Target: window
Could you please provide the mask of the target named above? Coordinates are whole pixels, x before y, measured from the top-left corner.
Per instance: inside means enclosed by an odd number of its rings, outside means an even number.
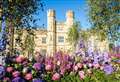
[[[46,43],[46,37],[42,37],[42,43]]]
[[[59,36],[58,38],[58,42],[64,42],[64,37],[63,36]]]

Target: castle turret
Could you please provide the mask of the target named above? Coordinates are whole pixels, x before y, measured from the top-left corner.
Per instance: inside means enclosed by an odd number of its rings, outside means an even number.
[[[48,44],[47,51],[48,56],[49,55],[53,55],[55,53],[56,49],[56,22],[55,15],[55,11],[50,9],[49,11],[48,9],[47,16],[47,26],[48,24],[47,29],[48,27],[47,31],[48,29],[47,37],[48,35],[47,42],[47,46]]]
[[[68,12],[67,10],[66,17],[66,22],[67,28],[71,27],[73,25],[74,21],[74,12],[70,10]]]

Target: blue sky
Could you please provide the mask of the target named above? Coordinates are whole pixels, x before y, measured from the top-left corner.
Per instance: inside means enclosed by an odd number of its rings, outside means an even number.
[[[90,28],[90,24],[88,20],[88,15],[87,15],[88,13],[87,4],[86,0],[43,0],[44,4],[45,4],[44,9],[44,11],[38,11],[41,13],[35,17],[40,18],[40,21],[37,21],[37,25],[40,27],[43,26],[44,23],[44,27],[47,27],[47,10],[50,9],[54,9],[56,12],[56,17],[57,21],[65,21],[65,17],[67,9],[68,10],[73,10],[75,14],[75,19],[76,21],[80,21],[81,25],[81,27],[87,29],[85,28]]]

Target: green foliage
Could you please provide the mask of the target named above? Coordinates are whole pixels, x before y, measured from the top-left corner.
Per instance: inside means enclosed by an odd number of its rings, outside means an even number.
[[[120,4],[119,0],[94,0],[94,1],[92,0],[88,0],[89,12],[89,18],[93,26],[93,28],[96,32],[101,38],[103,41],[106,37],[107,38],[111,41],[113,42],[119,39],[120,37],[118,34],[120,29],[120,7],[119,2]]]
[[[80,31],[80,38],[81,38],[86,41],[87,39],[88,41],[88,39],[90,35],[90,34],[89,30],[85,31],[84,30]]]
[[[74,74],[76,73],[65,75],[63,76],[60,81],[63,82],[120,82],[120,76],[119,72],[116,72],[110,75],[105,75],[105,73],[103,71],[97,70],[96,69],[92,72],[94,73],[90,75],[86,75],[86,76],[82,81],[79,76],[79,75]]]
[[[51,79],[52,75],[51,77],[51,73],[48,72],[44,79],[48,82],[53,82]]]
[[[34,31],[30,29],[28,31],[27,29],[27,34],[25,40],[23,44],[24,44],[23,47],[24,47],[23,51],[28,52],[28,57],[30,54],[33,55],[35,44],[34,38],[35,34],[34,36]]]
[[[79,23],[74,23],[76,24],[72,24],[74,25],[69,29],[68,34],[68,40],[70,43],[71,45],[72,43],[74,49],[76,45],[79,38]]]

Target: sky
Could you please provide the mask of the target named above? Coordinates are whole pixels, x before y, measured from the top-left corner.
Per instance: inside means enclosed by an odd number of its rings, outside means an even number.
[[[88,20],[88,14],[87,16],[88,12],[88,9],[86,0],[43,0],[44,4],[44,11],[38,10],[39,12],[39,14],[34,17],[41,19],[36,23],[37,25],[37,27],[45,27],[46,29],[47,25],[47,10],[52,9],[54,9],[56,12],[56,20],[59,21],[65,21],[66,17],[65,19],[66,12],[69,10],[72,10],[75,14],[75,21],[79,21],[81,23],[81,27],[85,29],[88,28],[90,28],[90,24]]]

